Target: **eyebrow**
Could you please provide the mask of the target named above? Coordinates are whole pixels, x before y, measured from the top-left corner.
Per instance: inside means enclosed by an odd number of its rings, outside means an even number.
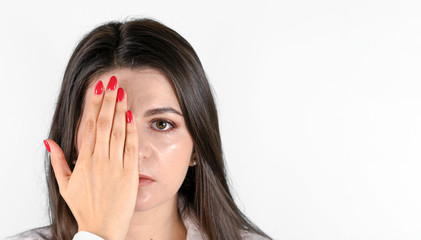
[[[148,117],[154,115],[166,113],[172,113],[177,114],[181,116],[184,116],[181,113],[174,109],[170,107],[162,107],[160,108],[156,108],[147,110],[144,115],[144,117]]]

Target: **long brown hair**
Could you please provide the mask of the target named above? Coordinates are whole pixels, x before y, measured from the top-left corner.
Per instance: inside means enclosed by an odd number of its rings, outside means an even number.
[[[227,183],[227,178],[221,143],[217,112],[210,86],[200,61],[192,46],[182,37],[178,33],[158,22],[150,19],[137,19],[124,22],[108,22],[96,28],[86,35],[77,46],[66,68],[48,139],[54,140],[62,149],[70,169],[74,169],[75,165],[72,161],[78,157],[75,141],[76,130],[81,117],[85,91],[94,77],[109,70],[122,67],[134,69],[143,68],[151,68],[158,69],[166,75],[173,85],[189,131],[193,139],[198,164],[194,167],[189,168],[185,179],[179,191],[179,196],[186,202],[185,206],[181,211],[186,211],[194,216],[205,238],[212,240],[230,240],[241,239],[240,233],[244,231],[254,233],[271,239],[247,218],[238,208],[234,201]],[[71,240],[78,230],[76,221],[65,201],[60,195],[58,185],[47,153],[45,167],[49,198],[49,215],[51,224],[45,228],[50,228],[51,235],[42,238],[49,239]]]

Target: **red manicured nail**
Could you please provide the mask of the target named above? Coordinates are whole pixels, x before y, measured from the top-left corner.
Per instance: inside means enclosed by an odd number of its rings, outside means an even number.
[[[102,81],[99,81],[96,86],[95,89],[95,93],[96,95],[100,95],[102,93],[103,89],[103,85]]]
[[[49,153],[50,152],[51,152],[49,144],[45,139],[44,142],[44,143]]]
[[[117,83],[117,78],[114,76],[112,76],[109,81],[107,86],[107,90],[112,91],[116,89]]]
[[[124,96],[124,90],[121,88],[118,89],[117,98],[117,102],[121,102],[123,100]]]
[[[126,117],[127,123],[131,123],[133,119],[133,117],[132,113],[129,109],[126,114]]]

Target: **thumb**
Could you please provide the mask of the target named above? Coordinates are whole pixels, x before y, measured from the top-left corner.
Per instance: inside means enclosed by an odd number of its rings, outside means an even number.
[[[44,143],[47,149],[50,153],[51,163],[54,170],[54,173],[58,183],[60,191],[61,192],[66,189],[67,189],[68,182],[72,173],[67,163],[63,152],[59,145],[54,141],[49,139],[45,139]]]

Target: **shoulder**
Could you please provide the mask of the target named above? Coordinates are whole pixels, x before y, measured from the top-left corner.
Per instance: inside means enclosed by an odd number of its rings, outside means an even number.
[[[203,236],[202,232],[201,232],[199,227],[198,227],[196,222],[191,218],[193,217],[184,217],[183,221],[187,231],[187,235],[186,240],[207,240],[207,238]],[[241,240],[270,240],[258,234],[243,230],[240,230],[241,238]]]
[[[49,226],[45,226],[47,227],[43,227],[31,229],[8,237],[3,240],[42,240],[46,238],[51,236],[51,232]]]
[[[202,233],[199,226],[198,225],[196,217],[191,214],[190,215],[187,210],[187,212],[182,212],[182,219],[187,231],[187,235],[186,240],[207,240],[207,239]],[[244,230],[240,230],[241,238],[241,240],[270,240],[256,233],[251,232]]]

